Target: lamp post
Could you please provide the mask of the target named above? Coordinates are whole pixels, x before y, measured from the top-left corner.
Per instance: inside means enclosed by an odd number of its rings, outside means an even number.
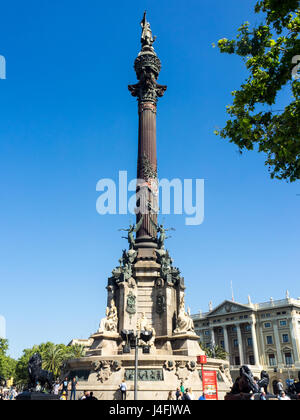
[[[121,330],[121,336],[125,343],[123,347],[123,353],[127,354],[131,352],[131,349],[135,349],[135,363],[134,386],[134,400],[138,400],[138,351],[139,347],[143,348],[143,353],[149,353],[149,346],[144,344],[149,342],[153,336],[153,332],[144,330],[140,332],[138,331],[134,332],[133,330]]]

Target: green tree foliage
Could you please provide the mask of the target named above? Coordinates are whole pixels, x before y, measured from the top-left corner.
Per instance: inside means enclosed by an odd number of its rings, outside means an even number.
[[[228,354],[224,349],[222,346],[217,345],[209,347],[204,344],[200,342],[200,344],[199,342],[201,348],[205,353],[207,357],[211,358],[215,358],[225,360],[227,360]]]
[[[8,343],[8,341],[4,339],[0,339],[0,378],[7,380],[12,378],[15,376],[16,362],[16,361],[7,355],[7,352],[9,348]]]
[[[16,367],[16,383],[21,384],[27,384],[29,379],[28,374],[28,363],[30,359],[34,353],[40,353],[42,358],[43,364],[43,369],[48,370],[52,372],[56,378],[60,377],[63,364],[66,360],[71,359],[78,358],[84,356],[84,348],[78,345],[72,346],[67,346],[63,344],[59,344],[57,345],[50,342],[46,342],[35,346],[30,349],[25,349],[22,356],[18,359]]]
[[[300,180],[300,81],[297,77],[297,63],[300,59],[300,42],[299,38],[300,20],[299,0],[260,0],[255,7],[255,12],[262,14],[264,21],[257,27],[251,30],[248,22],[244,23],[238,30],[237,38],[233,40],[223,39],[219,40],[218,46],[221,53],[235,54],[242,57],[249,72],[249,76],[239,90],[232,92],[234,103],[226,108],[230,118],[223,129],[216,131],[222,138],[229,138],[231,142],[237,145],[241,153],[245,150],[257,150],[266,154],[265,164],[268,166],[271,178],[284,179],[291,181]],[[290,93],[288,105],[282,110],[276,110],[276,102],[279,92],[286,88]]]

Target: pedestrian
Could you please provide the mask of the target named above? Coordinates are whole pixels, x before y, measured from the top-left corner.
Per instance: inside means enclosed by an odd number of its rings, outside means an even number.
[[[79,399],[82,401],[89,399],[90,395],[88,391],[84,391],[84,393],[82,397]]]
[[[72,398],[75,402],[76,398],[76,392],[77,382],[77,378],[75,377],[74,376],[71,382],[71,391],[70,400],[72,400]]]
[[[280,397],[284,391],[283,385],[281,379],[279,379],[277,383],[277,391],[276,393],[278,397]]]
[[[266,393],[264,389],[262,387],[260,395],[260,400],[262,400],[266,401],[267,400],[266,395]]]
[[[127,398],[127,385],[125,381],[125,377],[122,381],[122,382],[119,387],[121,394],[121,398],[122,400],[126,400]]]
[[[180,386],[180,390],[182,393],[183,395],[185,393],[185,389],[183,381],[182,381]]]
[[[168,396],[167,400],[171,401],[169,400],[174,400],[173,392],[171,390],[168,395]]]
[[[279,399],[280,400],[291,400],[289,396],[286,395],[284,391],[283,391],[280,396]]]
[[[184,400],[184,395],[181,391],[179,394],[178,400],[180,401]]]
[[[188,388],[186,394],[186,400],[195,400],[195,395],[193,393],[192,388]]]
[[[178,387],[175,394],[176,398],[176,400],[179,400],[180,395],[181,391],[180,393],[180,388]]]
[[[59,395],[59,392],[60,384],[58,380],[57,379],[53,387],[53,394],[55,395]]]
[[[94,396],[93,392],[90,392],[90,397],[89,395],[88,400],[93,400],[94,401],[98,399]]]
[[[68,395],[68,388],[69,382],[67,376],[62,383],[62,395],[64,391],[65,392],[67,397]]]
[[[199,401],[204,400],[206,400],[205,393],[203,392],[199,399]]]
[[[63,391],[61,396],[60,399],[61,400],[66,401],[67,399],[67,395],[66,391]]]

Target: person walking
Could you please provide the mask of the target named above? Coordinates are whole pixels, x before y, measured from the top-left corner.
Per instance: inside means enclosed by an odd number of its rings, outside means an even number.
[[[204,400],[206,400],[205,393],[204,393],[199,397],[199,401]]]
[[[59,395],[59,393],[60,385],[59,380],[56,380],[56,381],[53,387],[53,394],[55,395]]]
[[[121,392],[121,398],[122,400],[126,400],[127,398],[127,385],[125,381],[125,379],[123,379],[122,383],[121,383],[119,388]]]
[[[284,391],[283,385],[281,379],[279,379],[277,383],[277,396],[280,397]]]
[[[181,392],[179,387],[178,387],[175,394],[176,398],[176,400],[179,400],[180,394]]]
[[[69,382],[67,376],[61,384],[62,386],[62,395],[65,391],[67,397],[68,395],[68,390]]]
[[[71,385],[71,391],[70,400],[72,400],[72,398],[75,402],[76,398],[77,383],[77,379],[75,376],[72,380]]]
[[[180,386],[180,390],[182,393],[183,395],[185,393],[185,389],[183,381],[182,381]]]

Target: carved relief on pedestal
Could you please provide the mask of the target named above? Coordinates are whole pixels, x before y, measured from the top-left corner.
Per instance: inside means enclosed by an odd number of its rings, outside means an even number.
[[[97,361],[93,363],[93,369],[97,372],[97,376],[98,380],[102,383],[108,380],[111,376],[113,372],[117,372],[121,369],[122,365],[120,361],[110,361],[107,360],[103,361]]]
[[[157,312],[160,316],[161,315],[165,312],[166,312],[166,300],[165,296],[161,293],[159,293],[156,298],[156,314]]]
[[[101,320],[100,326],[98,332],[101,333],[109,332],[113,333],[117,333],[118,322],[118,318],[117,309],[114,300],[112,298],[110,307],[107,307],[106,312],[106,317]]]
[[[164,364],[164,368],[169,371],[173,371],[174,370],[176,366],[174,361],[170,360],[168,362],[167,360]]]
[[[191,317],[190,318],[190,313],[189,309],[187,313],[185,310],[185,306],[184,297],[183,295],[181,298],[178,317],[177,319],[176,328],[174,332],[175,334],[186,333],[190,332],[195,334],[194,329],[194,323]]]
[[[127,300],[126,311],[130,316],[131,318],[132,316],[132,315],[136,314],[136,297],[131,290],[130,291],[127,296]]]
[[[191,373],[189,369],[187,368],[186,363],[187,362],[181,361],[180,362],[176,362],[176,370],[175,374],[178,378],[179,380],[183,382],[187,381]]]

